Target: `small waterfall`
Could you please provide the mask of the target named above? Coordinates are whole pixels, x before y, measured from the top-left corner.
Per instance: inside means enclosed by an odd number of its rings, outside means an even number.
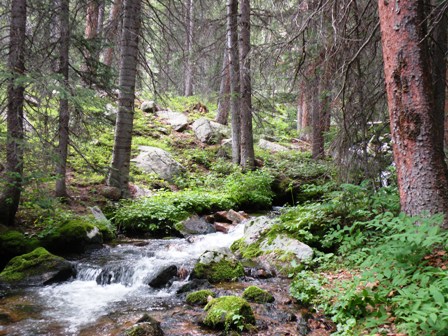
[[[46,304],[46,317],[63,325],[65,335],[76,335],[81,327],[95,321],[100,317],[113,312],[126,310],[133,311],[139,307],[143,310],[160,309],[161,300],[165,300],[163,304],[175,298],[175,291],[186,281],[176,277],[172,286],[167,286],[160,289],[151,288],[148,283],[164,269],[174,266],[184,271],[191,270],[198,257],[207,250],[218,248],[229,247],[232,242],[242,237],[245,225],[241,224],[228,234],[218,233],[196,236],[191,239],[147,240],[148,244],[142,245],[123,244],[112,248],[102,249],[94,252],[87,258],[77,263],[77,277],[73,281],[57,285],[48,286],[41,288],[38,294]]]

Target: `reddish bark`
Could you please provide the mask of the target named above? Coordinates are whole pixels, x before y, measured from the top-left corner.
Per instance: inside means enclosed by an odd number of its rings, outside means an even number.
[[[385,77],[389,111],[395,163],[397,168],[398,182],[402,211],[410,215],[418,215],[424,212],[433,213],[446,213],[448,209],[448,190],[447,167],[445,163],[443,150],[437,141],[434,111],[433,91],[429,68],[424,30],[423,0],[416,1],[406,0],[398,2],[390,2],[386,0],[379,0],[379,10],[382,38]]]
[[[106,32],[107,42],[109,46],[105,49],[103,63],[108,66],[112,66],[114,55],[114,46],[117,40],[119,22],[120,14],[122,10],[122,0],[115,0],[113,3],[109,18],[107,31]]]

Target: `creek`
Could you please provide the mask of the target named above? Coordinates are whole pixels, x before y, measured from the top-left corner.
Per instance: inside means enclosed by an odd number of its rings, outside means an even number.
[[[108,246],[91,252],[74,261],[77,271],[76,278],[64,283],[0,293],[0,335],[28,336],[35,335],[99,335],[114,334],[112,325],[117,324],[126,325],[127,321],[137,318],[146,312],[168,311],[180,306],[184,303],[175,292],[189,279],[174,281],[171,286],[158,289],[149,287],[147,282],[165,268],[173,265],[190,271],[198,258],[204,251],[216,248],[228,247],[243,235],[244,225],[240,224],[227,234],[218,233],[196,236],[191,239],[167,239],[129,240],[112,247]]]

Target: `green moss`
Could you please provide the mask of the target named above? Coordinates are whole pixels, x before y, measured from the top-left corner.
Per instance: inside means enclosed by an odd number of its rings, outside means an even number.
[[[255,325],[255,318],[252,309],[246,300],[236,296],[224,296],[210,301],[204,309],[208,312],[203,322],[205,325],[214,328],[228,330],[234,329],[242,331],[249,328],[249,325]]]
[[[193,276],[197,278],[204,278],[213,283],[217,283],[225,281],[233,281],[239,277],[244,276],[244,268],[240,262],[226,259],[222,259],[217,262],[213,262],[207,265],[201,263],[197,263],[194,268],[193,272]]]
[[[9,260],[14,257],[20,255],[27,253],[33,250],[40,245],[39,244],[38,240],[34,238],[29,238],[24,235],[20,232],[13,230],[7,229],[0,233],[0,252],[1,258],[0,265],[0,269],[4,267]]]
[[[212,291],[210,290],[201,290],[199,291],[193,292],[188,294],[186,298],[186,302],[191,305],[203,305],[207,304],[209,296],[214,297],[217,295]]]
[[[274,301],[275,300],[273,296],[267,291],[260,288],[256,286],[251,286],[247,288],[246,289],[243,294],[243,298],[249,301],[259,303],[270,303]]]
[[[236,251],[240,252],[242,257],[246,259],[249,259],[257,257],[263,254],[263,252],[264,251],[260,250],[260,243],[261,239],[257,242],[253,244],[248,245],[244,243],[244,239],[242,238],[233,243],[230,248],[233,252],[237,252]]]
[[[80,253],[84,251],[89,244],[101,244],[103,241],[103,236],[102,232],[107,232],[109,231],[106,226],[95,222],[89,222],[83,218],[76,218],[60,225],[52,226],[48,228],[43,234],[42,240],[43,246],[50,250],[51,252],[67,254],[68,253]],[[107,233],[109,238],[113,233]]]
[[[36,275],[41,273],[47,269],[52,269],[57,264],[65,260],[48,252],[45,248],[40,247],[31,252],[20,256],[13,257],[0,275],[0,281],[9,282],[19,282],[30,276]]]

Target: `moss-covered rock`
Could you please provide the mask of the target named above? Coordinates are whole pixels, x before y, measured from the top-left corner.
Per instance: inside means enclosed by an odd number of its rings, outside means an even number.
[[[249,301],[257,303],[270,303],[274,301],[275,300],[273,296],[267,291],[260,288],[256,286],[251,286],[247,288],[246,288],[244,292],[243,293],[243,298]]]
[[[122,336],[162,336],[164,335],[160,322],[156,320],[152,317],[146,314],[136,322],[138,323],[132,327],[120,335]]]
[[[34,238],[29,238],[20,232],[6,228],[0,228],[0,270],[4,268],[8,262],[10,260],[14,257],[20,255],[33,251],[39,244],[38,240]]]
[[[255,325],[255,318],[251,307],[246,300],[236,296],[225,296],[211,300],[204,309],[207,313],[203,321],[206,326],[217,329],[222,329],[227,331],[232,329],[241,331],[250,328],[250,325]]]
[[[209,290],[200,290],[188,294],[186,297],[186,302],[191,305],[201,305],[203,306],[207,304],[208,300],[209,296],[210,297],[214,298],[216,295],[213,291]]]
[[[225,281],[233,281],[244,275],[244,269],[241,263],[230,254],[225,251],[207,251],[202,254],[198,262],[195,266],[192,273],[192,278],[206,279],[212,283],[217,283]]]
[[[19,286],[24,285],[43,285],[55,282],[67,280],[76,273],[72,264],[63,258],[49,253],[45,248],[39,247],[31,252],[23,255],[14,257],[0,274],[0,283]]]
[[[104,223],[93,221],[89,221],[82,218],[77,218],[64,223],[56,227],[52,227],[47,231],[42,239],[42,245],[52,252],[61,254],[80,253],[84,252],[88,247],[101,244],[105,241],[113,239],[114,234],[110,228]]]

